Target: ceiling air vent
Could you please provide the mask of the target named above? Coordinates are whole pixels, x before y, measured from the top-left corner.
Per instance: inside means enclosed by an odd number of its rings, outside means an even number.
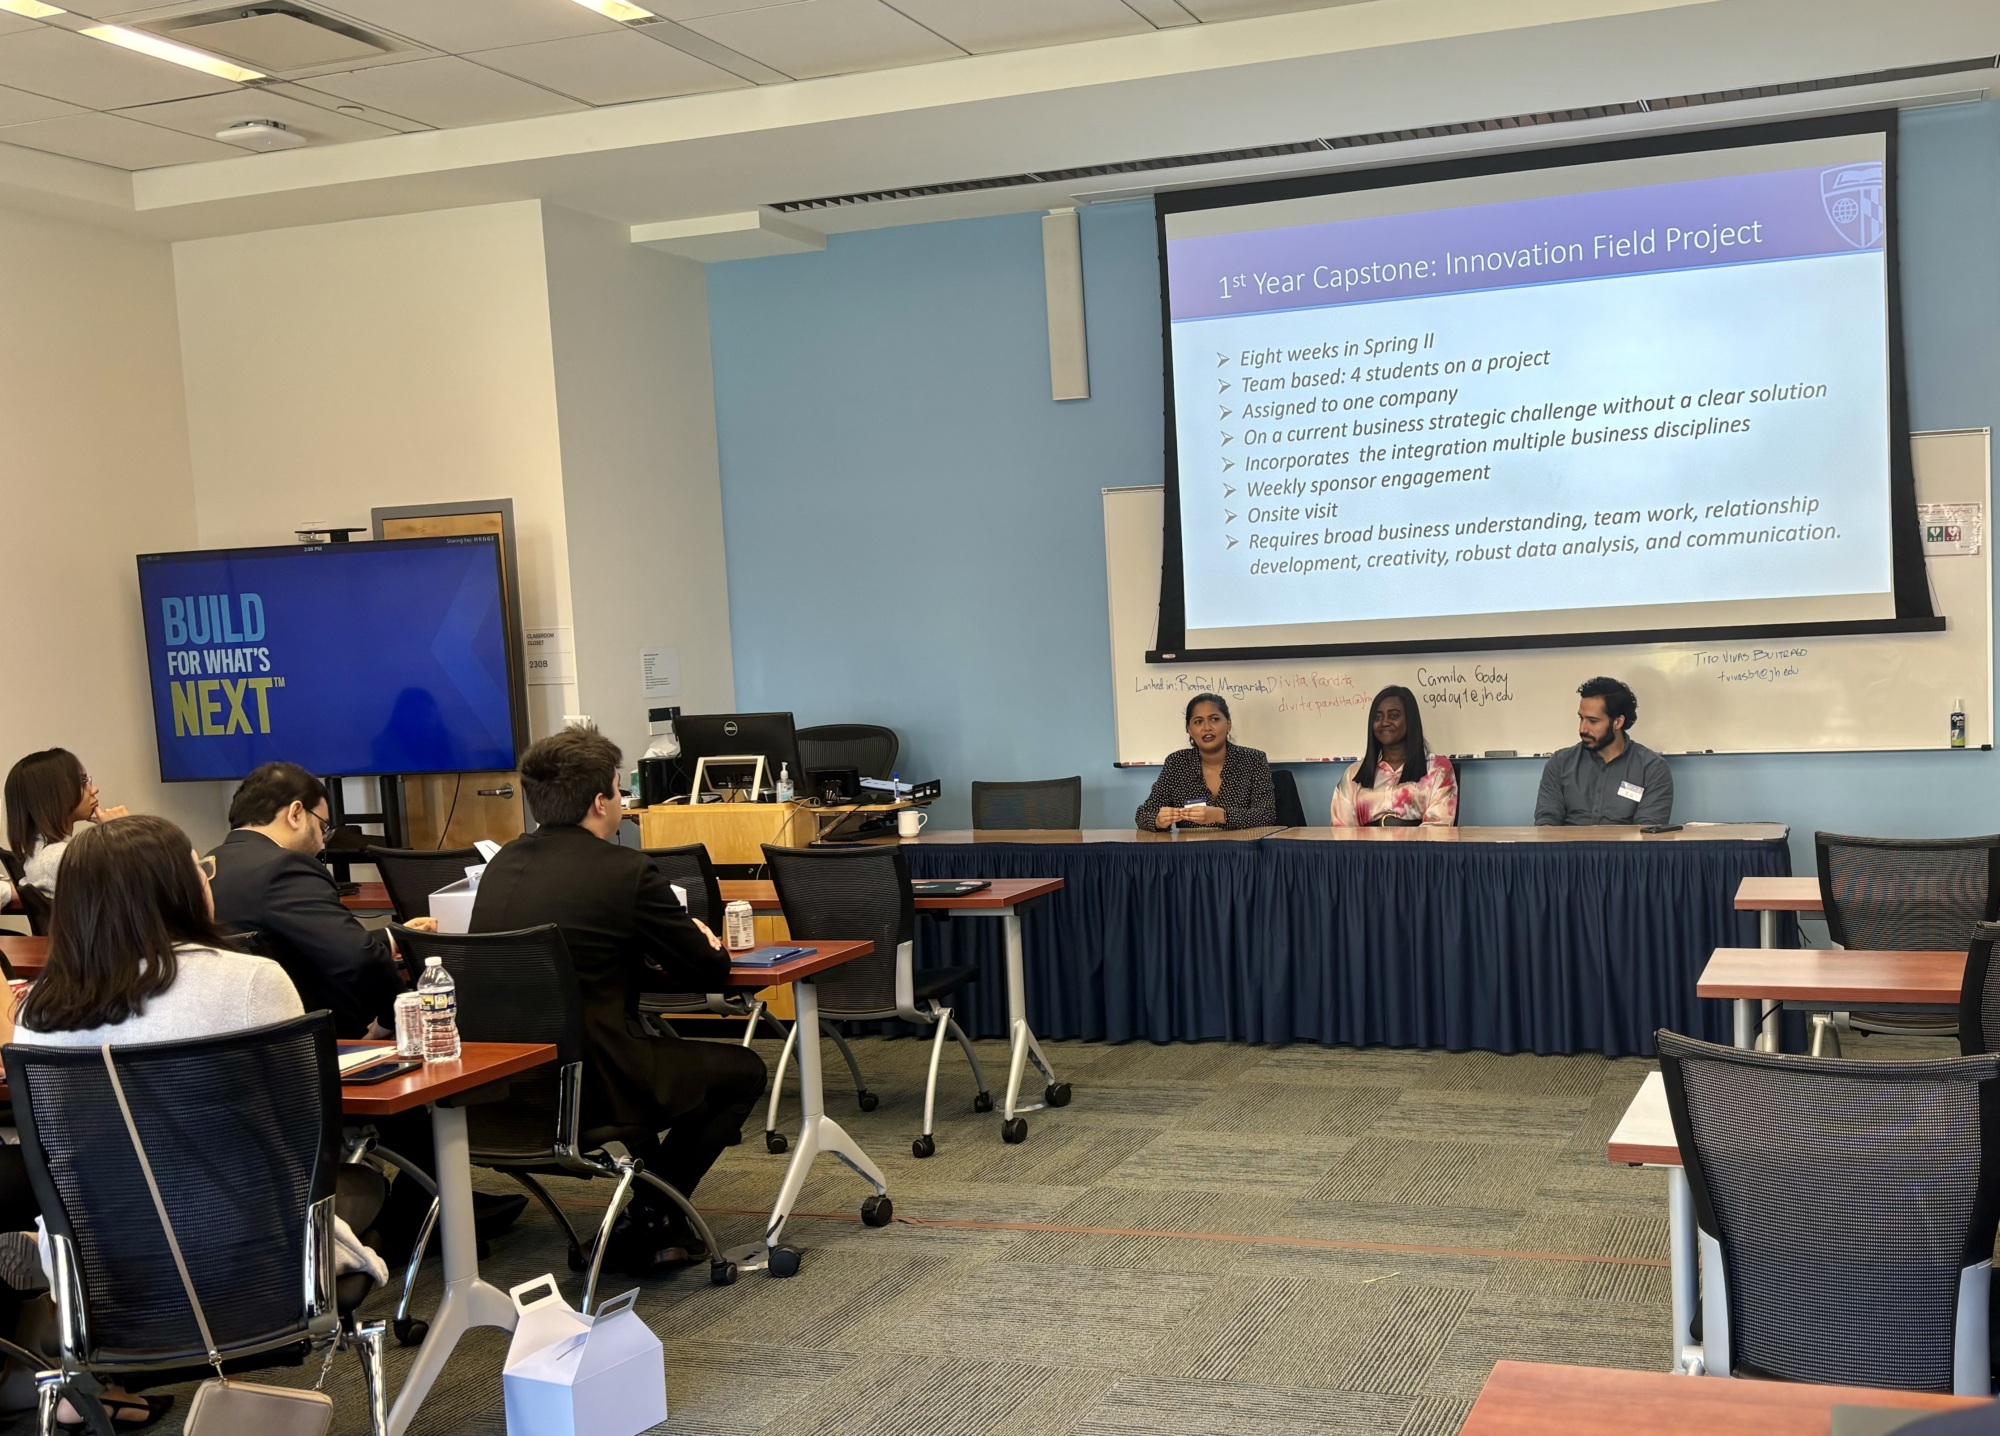
[[[342,24],[316,13],[288,5],[239,6],[152,21],[141,28],[275,75],[339,64],[351,64],[380,57],[396,47],[353,26]]]

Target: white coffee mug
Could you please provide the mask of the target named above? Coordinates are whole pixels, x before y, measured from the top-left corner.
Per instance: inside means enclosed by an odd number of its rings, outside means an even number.
[[[928,813],[912,808],[907,808],[899,811],[897,820],[899,836],[906,838],[916,838],[928,820]]]

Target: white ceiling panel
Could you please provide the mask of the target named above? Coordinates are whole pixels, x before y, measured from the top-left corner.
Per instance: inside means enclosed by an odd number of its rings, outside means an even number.
[[[681,20],[804,3],[804,0],[661,0],[657,3],[645,0],[645,7],[668,20]]]
[[[309,141],[325,143],[371,138],[397,132],[388,127],[338,113],[331,108],[337,102],[330,97],[321,97],[323,108],[260,87],[231,93],[176,101],[121,111],[125,117],[206,139],[227,126],[258,119],[277,120]]]
[[[386,30],[435,49],[455,53],[513,46],[621,30],[622,25],[569,0],[325,0],[326,8],[368,26]]]
[[[0,10],[0,35],[41,28],[41,22]]]
[[[474,61],[595,105],[603,105],[744,87],[750,82],[637,32],[622,29],[615,33],[580,37],[473,53]]]
[[[241,156],[243,152],[236,147],[148,125],[113,114],[81,113],[0,129],[0,142],[41,150],[127,170],[131,170]]]
[[[1326,8],[1361,2],[1360,0],[1179,0],[1179,4],[1205,23]]]
[[[958,48],[878,0],[802,0],[793,4],[688,19],[686,26],[797,79],[900,66],[953,58],[961,53]]]
[[[370,125],[397,133],[405,133],[430,129],[420,122],[374,107],[309,89],[295,83],[288,82],[257,87],[258,92],[265,95],[283,95],[316,108],[331,109],[344,118],[364,121]]]
[[[316,77],[301,85],[439,127],[469,126],[585,109],[579,102],[456,57],[439,57]]]
[[[0,86],[0,126],[12,125],[50,118],[76,112],[78,107],[23,91]]]
[[[60,29],[41,25],[32,32],[0,35],[0,83],[93,109],[114,109],[237,89],[232,82]]]
[[[998,52],[1147,32],[1155,28],[1120,0],[888,0],[893,7],[962,48],[977,53]]]

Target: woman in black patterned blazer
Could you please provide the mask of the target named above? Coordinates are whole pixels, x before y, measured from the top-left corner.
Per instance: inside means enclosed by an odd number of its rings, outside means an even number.
[[[1164,830],[1177,824],[1235,829],[1270,826],[1276,823],[1275,798],[1269,765],[1263,752],[1230,743],[1231,721],[1227,702],[1218,695],[1203,692],[1189,701],[1184,717],[1192,746],[1169,754],[1146,802],[1136,810],[1138,828]]]

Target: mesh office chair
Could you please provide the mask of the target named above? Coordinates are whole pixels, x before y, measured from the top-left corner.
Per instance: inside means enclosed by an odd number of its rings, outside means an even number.
[[[803,791],[806,776],[817,769],[854,769],[862,777],[888,780],[896,768],[900,742],[894,730],[876,725],[860,724],[829,724],[800,729],[796,734],[802,769],[799,785]]]
[[[686,893],[688,914],[721,936],[723,926],[723,904],[715,870],[704,843],[642,850],[662,875]],[[760,1019],[771,1022],[781,1037],[785,1029],[766,1015],[765,1005],[760,999],[739,993],[641,993],[638,1009],[644,1019],[695,1014],[744,1017],[748,1021],[740,1043],[747,1048],[755,1036]]]
[[[706,1222],[687,1198],[629,1154],[624,1143],[652,1139],[654,1131],[605,1125],[585,1126],[581,995],[572,962],[559,927],[551,924],[509,932],[473,934],[424,933],[396,925],[393,934],[418,966],[437,955],[456,984],[457,1020],[462,1041],[547,1043],[557,1047],[557,1062],[511,1079],[505,1101],[470,1106],[466,1112],[471,1162],[515,1179],[554,1217],[566,1237],[571,1270],[589,1267],[579,1311],[590,1313],[609,1235],[637,1180],[645,1182],[681,1210],[709,1252],[711,1281],[720,1285],[736,1280],[736,1265],[723,1257]],[[618,1183],[587,1254],[572,1223],[538,1179],[542,1175],[610,1179]],[[408,1314],[408,1300],[435,1218],[435,1203],[409,1261],[396,1329],[400,1341],[422,1340]]]
[[[2000,1055],[1915,1062],[1858,1062],[1742,1051],[1661,1031],[1656,1039],[1673,1123],[1695,1207],[1701,1261],[1702,1341],[1694,1370],[1802,1381],[1989,1395],[1988,1304],[2000,1194]]]
[[[2000,923],[1981,923],[1974,926],[1962,982],[1958,1022],[1959,1047],[1964,1056],[2000,1051],[2000,965],[1993,962],[1994,946],[2000,939]]]
[[[428,900],[432,894],[465,878],[466,868],[485,862],[478,850],[470,847],[437,851],[369,847],[363,860],[376,866],[385,886],[396,920],[402,922],[429,915]]]
[[[1081,777],[1077,776],[1058,779],[1009,782],[972,782],[971,789],[973,828],[988,830],[1076,830],[1081,828]]]
[[[1308,824],[1298,790],[1295,775],[1287,769],[1273,767],[1271,772],[1275,802],[1275,820],[1280,827],[1302,827]]]
[[[1974,924],[2000,917],[2000,835],[1958,839],[1884,839],[1821,833],[1814,834],[1823,910],[1832,941],[1840,947],[1867,950],[1957,951],[1967,946]],[[1905,1012],[1814,1014],[1813,1052],[1839,1054],[1839,1030],[1951,1037],[1955,1030],[1950,1022]]]
[[[874,953],[827,971],[815,979],[822,1021],[899,1019],[933,1031],[922,1131],[912,1144],[913,1156],[926,1159],[936,1151],[933,1130],[938,1073],[945,1036],[955,1037],[969,1062],[977,1088],[973,1110],[987,1113],[993,1106],[974,1048],[954,1018],[948,1000],[975,979],[978,969],[968,966],[921,970],[914,968],[915,901],[906,859],[899,847],[796,849],[764,844],[763,848],[793,940],[871,940]],[[796,1035],[794,1027],[773,1079],[771,1117],[767,1119],[767,1145],[775,1134],[776,1103]]]
[[[0,848],[0,870],[4,872],[28,921],[31,935],[46,936],[53,901],[38,889],[26,884],[22,860],[11,850]]]
[[[341,1144],[341,1100],[331,1017],[317,1013],[257,1029],[180,1042],[117,1047],[118,1074],[219,1353],[236,1372],[299,1362],[309,1349],[352,1344],[360,1354],[376,1436],[388,1430],[380,1324],[356,1327],[351,1316],[373,1285],[365,1274],[335,1278],[333,1220]],[[43,1436],[53,1432],[57,1400],[66,1395],[102,1433],[111,1431],[96,1400],[104,1382],[141,1374],[175,1373],[168,1381],[199,1376],[209,1357],[175,1269],[99,1050],[8,1045],[3,1052],[26,1169],[47,1229],[61,1330],[59,1367],[37,1376]]]

